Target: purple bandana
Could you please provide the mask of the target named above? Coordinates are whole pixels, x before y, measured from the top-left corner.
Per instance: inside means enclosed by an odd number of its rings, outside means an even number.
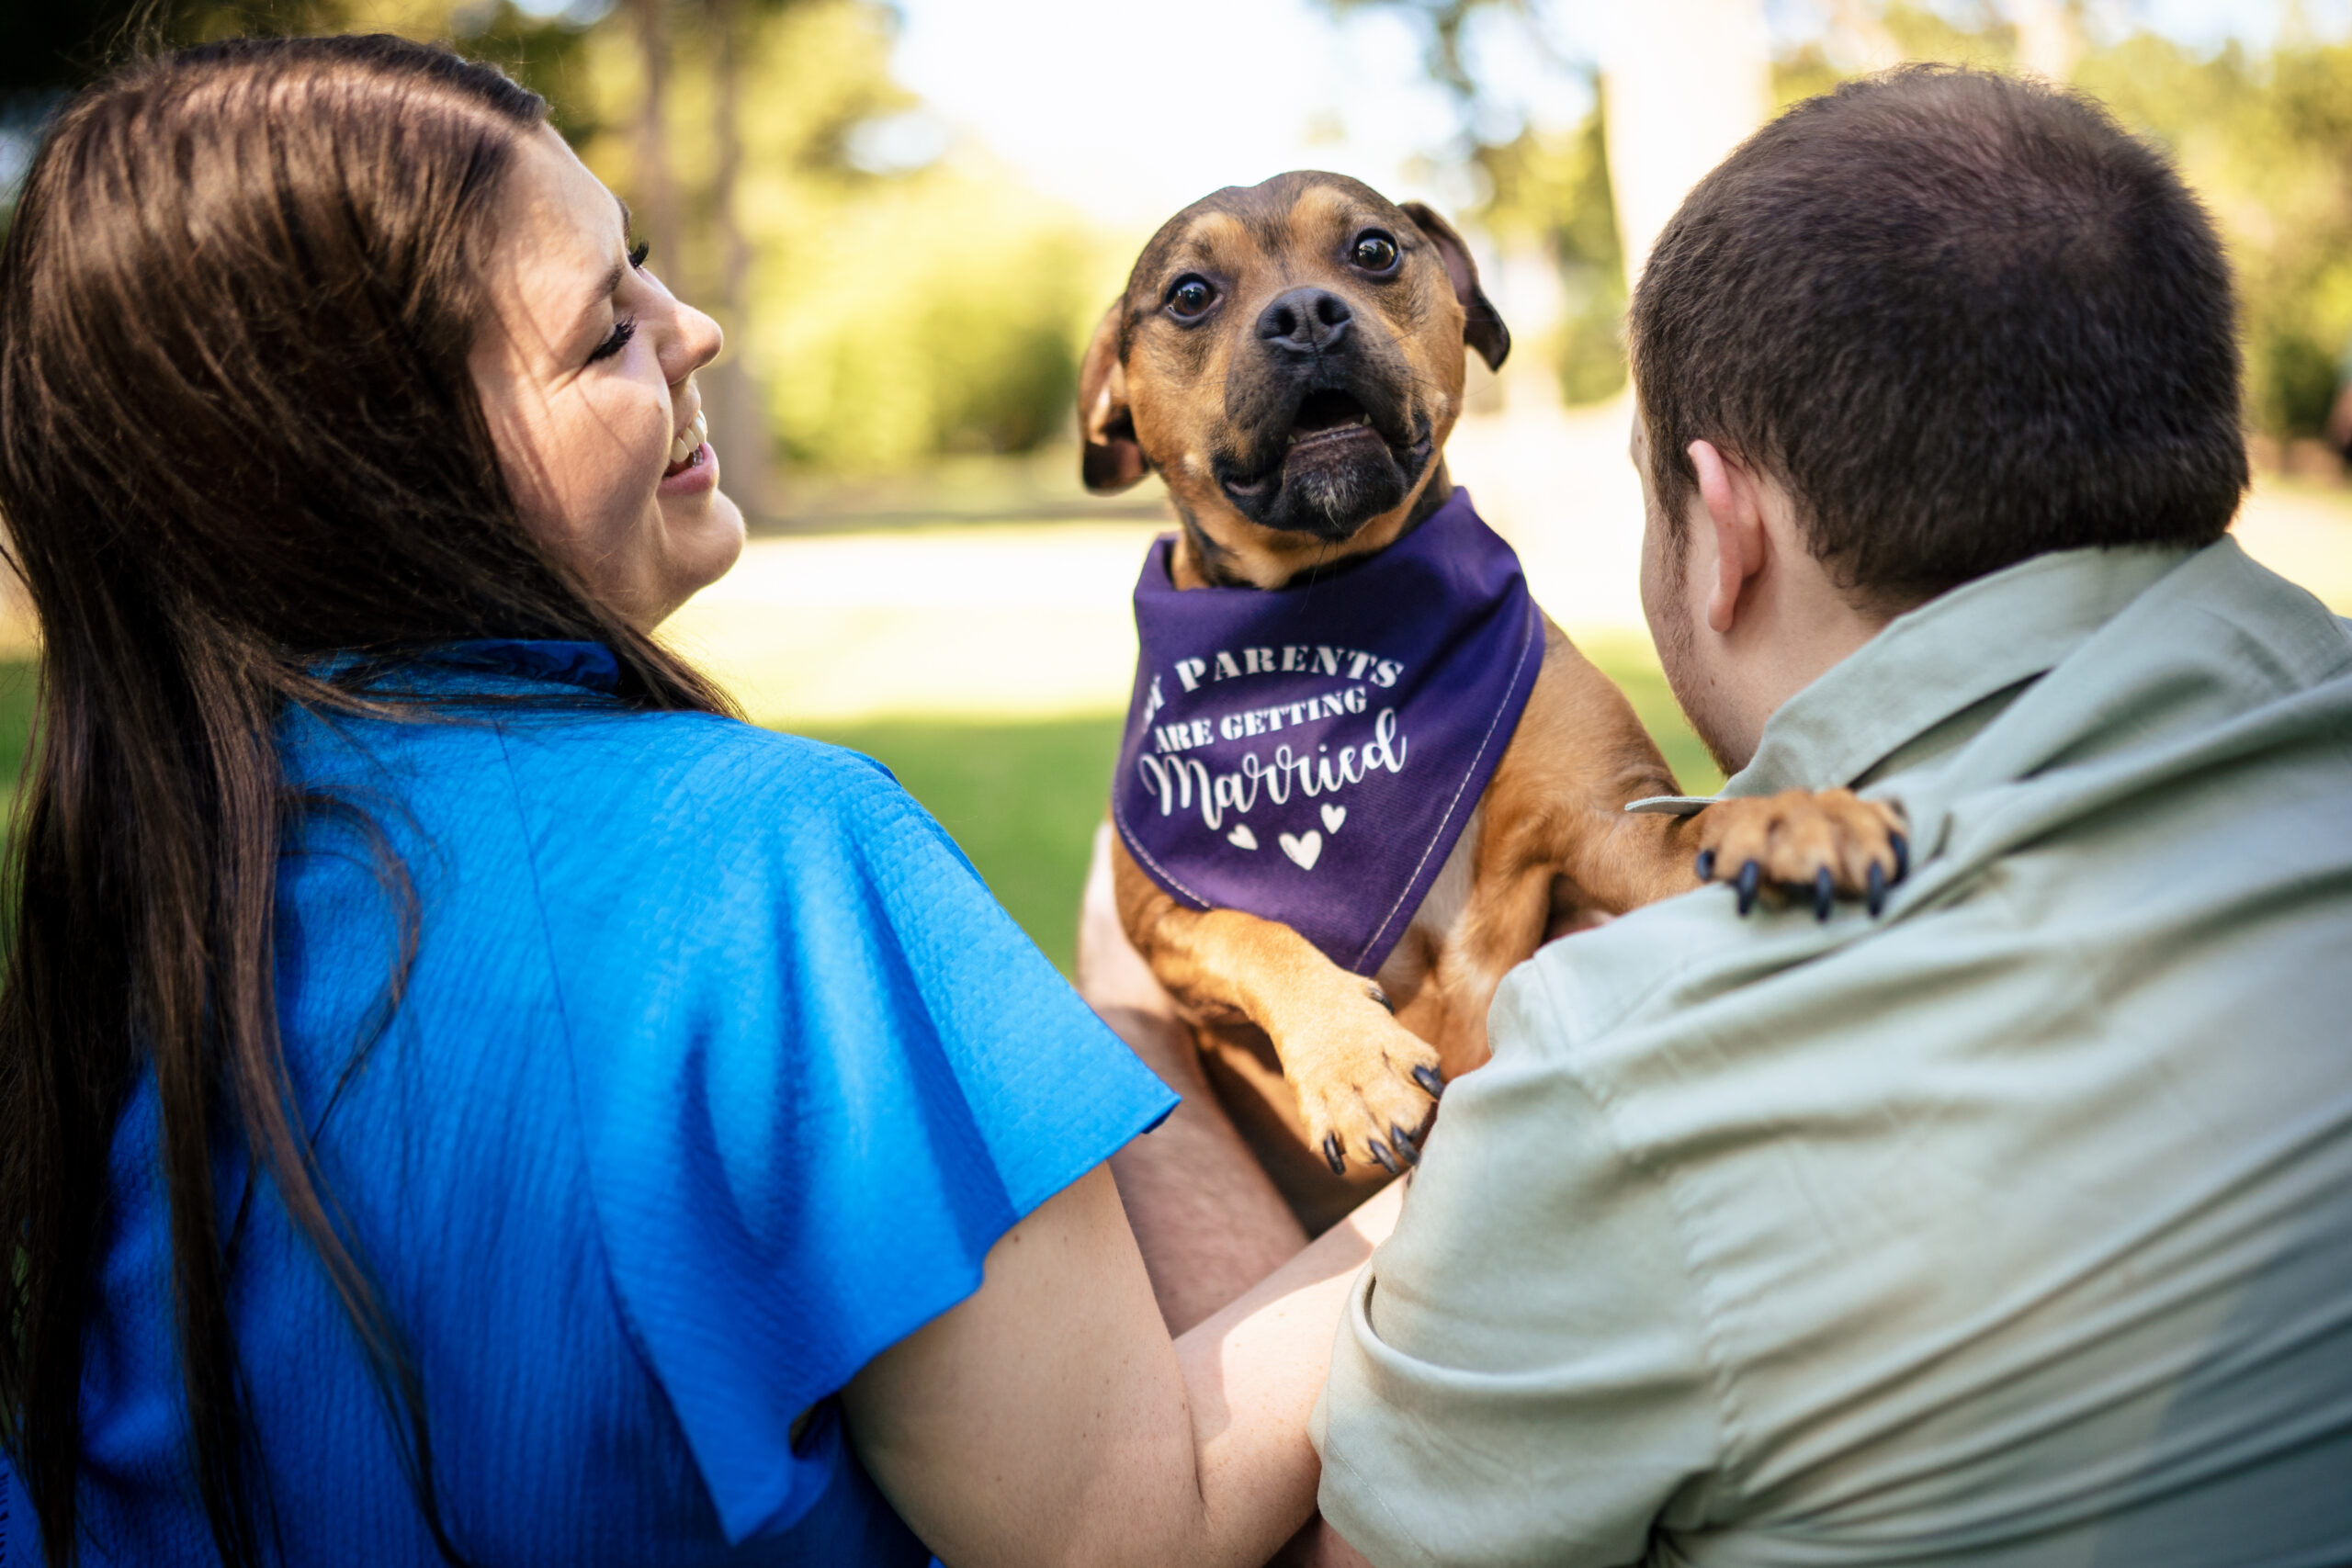
[[[1154,543],[1134,593],[1140,652],[1129,716],[1113,790],[1114,820],[1136,861],[1169,894],[1191,907],[1236,908],[1290,925],[1340,966],[1363,976],[1376,972],[1437,876],[1511,736],[1542,663],[1543,626],[1511,547],[1477,518],[1461,490],[1399,542],[1308,586],[1277,591],[1172,587],[1170,536]]]

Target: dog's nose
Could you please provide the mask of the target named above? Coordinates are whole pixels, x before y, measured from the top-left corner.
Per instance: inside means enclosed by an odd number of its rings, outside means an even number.
[[[1293,355],[1310,355],[1332,352],[1343,343],[1352,316],[1346,303],[1333,293],[1317,288],[1303,287],[1283,293],[1266,307],[1258,321],[1258,335],[1278,350]]]

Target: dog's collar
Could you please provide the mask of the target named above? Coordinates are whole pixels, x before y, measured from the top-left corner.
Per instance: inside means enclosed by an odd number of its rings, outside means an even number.
[[[1542,663],[1543,626],[1513,551],[1476,516],[1466,491],[1460,490],[1405,537],[1333,579],[1280,590],[1174,587],[1169,572],[1173,536],[1155,541],[1134,592],[1140,656],[1112,801],[1114,823],[1138,863],[1170,895],[1193,908],[1234,908],[1287,923],[1342,966],[1367,976],[1379,968],[1442,868],[1510,739]]]

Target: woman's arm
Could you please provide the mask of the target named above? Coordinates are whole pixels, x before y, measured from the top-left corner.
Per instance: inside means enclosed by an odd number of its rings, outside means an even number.
[[[1170,998],[1129,940],[1116,912],[1110,871],[1110,826],[1098,826],[1077,936],[1076,988],[1098,1015],[1183,1101],[1160,1126],[1111,1156],[1110,1167],[1170,1332],[1183,1333],[1237,1298],[1306,1246],[1306,1234],[1211,1093],[1192,1033]]]
[[[843,1393],[850,1434],[869,1472],[918,1536],[955,1568],[1036,1568],[1057,1564],[1261,1565],[1313,1514],[1319,1464],[1305,1433],[1352,1276],[1395,1222],[1404,1184],[1388,1189],[1238,1300],[1171,1343],[1109,1173],[1098,1168],[1016,1224],[989,1253],[979,1292],[871,1362]]]

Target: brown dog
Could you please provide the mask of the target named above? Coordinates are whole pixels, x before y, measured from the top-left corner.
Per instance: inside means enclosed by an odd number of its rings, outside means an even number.
[[[1512,735],[1449,860],[1372,980],[1344,969],[1287,926],[1237,909],[1191,908],[1162,889],[1114,834],[1115,893],[1125,931],[1198,1030],[1221,1096],[1303,1219],[1315,1225],[1345,1212],[1367,1183],[1409,1161],[1438,1085],[1486,1060],[1486,1013],[1500,977],[1552,935],[1698,886],[1697,867],[1740,885],[1744,910],[1760,883],[1875,894],[1903,870],[1899,819],[1844,791],[1717,803],[1694,817],[1626,814],[1628,801],[1680,791],[1623,695],[1545,619],[1541,668]],[[1510,342],[1457,233],[1422,204],[1395,205],[1348,177],[1305,171],[1216,193],[1176,215],[1150,242],[1092,339],[1080,376],[1084,480],[1100,494],[1161,474],[1182,524],[1167,569],[1173,586],[1281,588],[1402,539],[1452,494],[1442,450],[1462,407],[1466,346],[1498,367]]]

